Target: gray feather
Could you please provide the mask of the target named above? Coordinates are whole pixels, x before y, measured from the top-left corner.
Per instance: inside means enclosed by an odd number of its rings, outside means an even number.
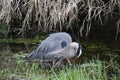
[[[36,58],[41,59],[43,59],[45,55],[51,52],[56,51],[65,47],[69,46],[72,41],[71,37],[68,33],[64,32],[58,32],[60,33],[55,33],[51,34],[40,44],[39,45],[37,49],[31,52],[30,57],[29,55],[29,60],[32,60]]]

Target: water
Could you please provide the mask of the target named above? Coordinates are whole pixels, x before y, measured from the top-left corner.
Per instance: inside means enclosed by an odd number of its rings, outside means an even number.
[[[81,57],[76,61],[76,63],[80,63],[85,60],[89,61],[90,60],[93,58],[98,57],[100,58],[98,59],[105,61],[103,60],[108,61],[109,61],[112,56],[116,56],[115,59],[119,64],[120,58],[120,42],[118,42],[107,40],[101,41],[95,40],[91,40],[86,42],[82,41],[81,43],[83,46],[83,53]],[[30,44],[23,42],[25,43],[4,43],[6,42],[2,43],[4,42],[0,43],[0,68],[5,68],[12,67],[13,69],[15,60],[19,54],[19,58],[20,58],[24,57],[22,58],[27,59],[27,57],[33,49],[35,49],[38,45],[38,43],[34,44],[36,43],[31,44],[33,43],[28,43]]]

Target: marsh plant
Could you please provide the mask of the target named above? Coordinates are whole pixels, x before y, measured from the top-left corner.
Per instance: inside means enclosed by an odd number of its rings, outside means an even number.
[[[17,31],[18,34],[20,34],[24,35],[27,30],[30,30],[35,28],[35,30],[42,31],[50,31],[54,29],[61,31],[64,29],[68,29],[76,28],[81,34],[82,36],[82,32],[85,28],[86,32],[86,34],[87,36],[91,28],[91,21],[94,20],[103,25],[105,21],[107,21],[109,17],[113,18],[114,16],[118,16],[117,21],[117,32],[116,34],[117,36],[120,31],[120,26],[119,28],[120,20],[119,16],[120,12],[120,0],[0,0],[0,23],[6,23],[8,26],[8,30],[9,32],[13,25],[18,25],[13,29],[11,30],[16,31]],[[78,24],[81,23],[81,25]],[[75,24],[74,26],[72,25]]]
[[[115,58],[118,56],[111,56],[110,60],[108,62],[99,60],[101,59],[98,58],[100,57],[94,58],[88,61],[86,60],[83,61],[83,63],[79,63],[75,64],[71,67],[66,66],[68,65],[63,65],[63,67],[61,68],[52,68],[44,67],[44,66],[40,64],[40,62],[36,60],[31,62],[28,61],[20,57],[24,54],[19,53],[15,53],[13,57],[8,57],[7,60],[8,60],[7,63],[4,62],[4,64],[7,64],[8,66],[9,67],[5,66],[4,67],[0,69],[0,80],[32,80],[119,80],[120,78],[120,68],[119,70],[120,65],[115,61]],[[12,63],[12,66],[9,65],[11,65]],[[2,64],[1,66],[3,66]]]

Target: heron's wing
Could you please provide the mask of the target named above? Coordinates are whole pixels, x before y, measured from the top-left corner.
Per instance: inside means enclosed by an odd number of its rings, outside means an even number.
[[[65,58],[65,56],[64,55],[69,52],[67,51],[68,49],[68,47],[65,48],[61,49],[60,49],[56,51],[51,52],[47,54],[46,54],[44,59],[47,61],[52,61],[53,59],[57,59],[55,60],[62,58],[60,57]]]
[[[43,58],[43,56],[44,56],[48,53],[59,50],[60,49],[64,48],[68,46],[69,46],[72,41],[71,36],[68,34],[64,32],[59,32],[61,33],[54,33],[49,35],[38,47],[35,51],[34,53],[35,53],[38,58]]]

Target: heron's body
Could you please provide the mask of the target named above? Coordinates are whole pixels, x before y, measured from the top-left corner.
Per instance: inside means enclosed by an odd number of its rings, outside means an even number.
[[[56,60],[61,58],[61,59],[58,63],[60,64],[61,63],[63,59],[67,59],[67,60],[69,64],[70,65],[71,65],[70,58],[72,58],[76,56],[80,57],[79,56],[81,55],[82,51],[81,49],[83,48],[79,45],[80,44],[76,42],[72,42],[70,45],[70,46],[64,48],[57,51],[54,51],[50,53],[46,54],[45,59],[45,61],[51,61]],[[80,49],[79,51],[77,50]],[[80,53],[77,53],[78,52]]]
[[[62,32],[58,32],[60,33],[55,33],[51,34],[40,44],[36,50],[32,51],[29,57],[29,60],[32,60],[36,58],[41,59],[43,59],[45,55],[51,52],[56,51],[63,48],[68,47],[72,41],[71,37],[68,33]]]
[[[45,58],[46,56],[46,59],[59,58],[60,57],[69,58],[74,57],[76,53],[76,49],[75,49],[70,46],[67,47],[56,51],[53,51],[53,52],[46,54]]]
[[[70,65],[71,65],[70,58],[71,58],[75,56],[79,56],[78,57],[81,55],[82,51],[82,49],[79,43],[75,42],[72,42],[71,36],[67,33],[63,32],[58,32],[60,33],[54,33],[49,35],[38,47],[38,48],[31,52],[30,57],[29,55],[29,60],[33,60],[33,59],[37,58],[43,61],[44,62],[53,62],[53,65],[56,65],[61,63],[63,59],[67,59],[67,60],[69,64]]]

